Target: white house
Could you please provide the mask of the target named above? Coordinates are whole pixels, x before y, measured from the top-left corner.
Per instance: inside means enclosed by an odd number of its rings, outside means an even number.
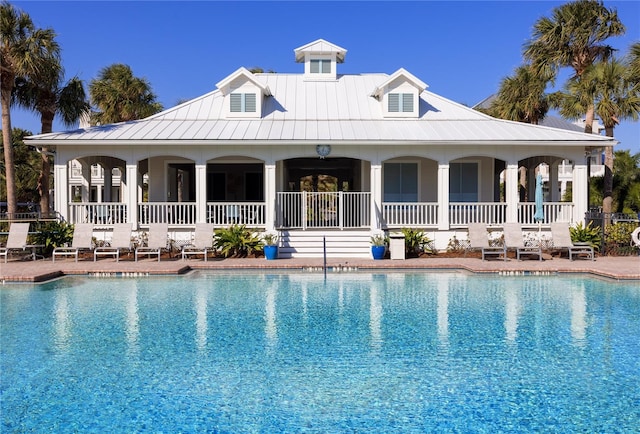
[[[534,203],[520,201],[519,172],[531,173],[542,163],[548,164],[552,194],[545,206],[545,226],[554,220],[582,221],[587,207],[587,158],[591,149],[617,143],[612,138],[495,119],[428,91],[426,83],[402,68],[394,72],[346,75],[338,73],[348,51],[321,39],[293,50],[300,72],[254,74],[241,67],[217,83],[216,90],[142,120],[29,137],[30,145],[55,147],[55,209],[71,222],[93,221],[99,230],[124,220],[143,230],[151,222],[168,222],[176,239],[187,236],[195,223],[209,221],[220,227],[235,223],[281,233],[281,256],[321,256],[324,237],[329,256],[368,256],[370,234],[383,230],[406,227],[422,229],[443,250],[453,235],[466,233],[467,223],[481,221],[498,227],[505,222],[518,222],[534,228]],[[573,202],[560,202],[557,166],[564,161],[572,161]],[[119,174],[120,188],[91,195],[91,166],[98,163],[105,171],[104,185],[112,185],[112,173]],[[72,194],[70,183],[73,159],[81,163],[82,188]],[[534,176],[528,176],[528,188],[534,189]],[[504,173],[504,193],[500,187],[500,174]]]

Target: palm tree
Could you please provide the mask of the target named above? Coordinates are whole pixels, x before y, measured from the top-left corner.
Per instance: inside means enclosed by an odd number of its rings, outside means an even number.
[[[595,83],[595,111],[601,119],[605,128],[605,132],[608,137],[613,137],[614,127],[623,119],[629,119],[637,121],[640,116],[640,83],[632,84],[628,79],[629,74],[627,66],[614,58],[609,61],[596,64],[587,75],[588,79]],[[603,213],[612,213],[613,175],[613,147],[608,145],[605,149],[605,165],[604,186]]]
[[[581,78],[587,68],[596,61],[608,59],[614,51],[612,47],[602,43],[610,37],[621,35],[625,32],[625,27],[619,19],[615,9],[607,9],[600,0],[577,0],[555,8],[551,18],[544,17],[535,22],[532,40],[525,44],[524,55],[542,75],[555,78],[561,67],[572,67],[576,78]],[[589,105],[586,112],[585,132],[591,133],[594,117],[594,110],[593,105]]]
[[[62,87],[63,71],[60,65],[59,59],[51,59],[47,61],[48,67],[44,68],[35,75],[24,78],[16,79],[16,86],[14,90],[14,99],[19,105],[32,110],[40,114],[41,124],[41,134],[53,132],[53,120],[57,113],[65,126],[72,126],[77,122],[81,115],[89,110],[89,105],[86,100],[86,95],[82,81],[76,77],[72,78]],[[49,202],[50,173],[51,169],[50,153],[48,147],[44,147],[40,150],[41,162],[41,170],[38,185],[38,190],[40,197],[40,207],[43,212],[50,210]]]
[[[535,74],[530,65],[526,64],[517,68],[514,76],[504,78],[502,82],[496,98],[492,103],[488,111],[489,114],[498,118],[534,124],[538,124],[544,117],[549,109],[549,99],[545,92],[548,78]]]
[[[59,47],[55,40],[55,34],[52,29],[36,29],[28,14],[17,10],[5,0],[0,6],[0,96],[2,111],[2,121],[7,197],[7,211],[10,216],[17,212],[16,176],[10,112],[12,92],[14,88],[16,77],[26,76],[43,70],[47,59],[57,58],[59,54]]]
[[[104,124],[135,120],[147,117],[162,110],[162,105],[156,101],[156,95],[152,92],[150,84],[145,79],[134,77],[131,69],[128,65],[120,64],[115,64],[101,69],[98,78],[91,81],[89,87],[91,102],[99,111],[92,114],[92,125]]]
[[[620,212],[627,213],[640,211],[640,196],[637,194],[640,193],[640,152],[632,155],[629,150],[615,151],[615,162],[616,160],[614,175],[614,197],[616,200],[616,212]]]
[[[629,76],[629,80],[635,83],[640,83],[640,42],[635,42],[637,43],[632,44],[630,48],[628,58]]]

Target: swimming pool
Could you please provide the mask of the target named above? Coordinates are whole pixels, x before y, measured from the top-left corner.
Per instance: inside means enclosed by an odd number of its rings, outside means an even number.
[[[636,432],[640,424],[640,289],[636,283],[615,283],[573,276],[501,277],[448,273],[328,274],[259,274],[197,273],[182,277],[124,278],[67,278],[40,285],[8,285],[0,288],[1,400],[3,432],[395,432],[506,432],[510,431],[589,432]]]

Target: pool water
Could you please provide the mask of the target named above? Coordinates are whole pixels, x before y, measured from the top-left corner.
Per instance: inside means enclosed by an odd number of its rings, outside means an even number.
[[[635,283],[615,283],[573,276],[503,277],[448,273],[328,274],[257,274],[197,273],[182,277],[120,278],[67,278],[40,285],[6,285],[0,288],[1,408],[2,432],[407,432],[638,432],[640,425],[640,286]]]

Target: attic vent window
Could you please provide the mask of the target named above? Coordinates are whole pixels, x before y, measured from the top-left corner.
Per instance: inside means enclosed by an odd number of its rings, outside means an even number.
[[[230,96],[230,111],[233,113],[256,113],[256,93],[232,93]]]
[[[331,59],[311,59],[310,62],[310,73],[317,74],[331,74]]]
[[[409,93],[390,93],[388,96],[388,113],[408,112],[410,113],[414,111],[413,106],[413,94]]]

